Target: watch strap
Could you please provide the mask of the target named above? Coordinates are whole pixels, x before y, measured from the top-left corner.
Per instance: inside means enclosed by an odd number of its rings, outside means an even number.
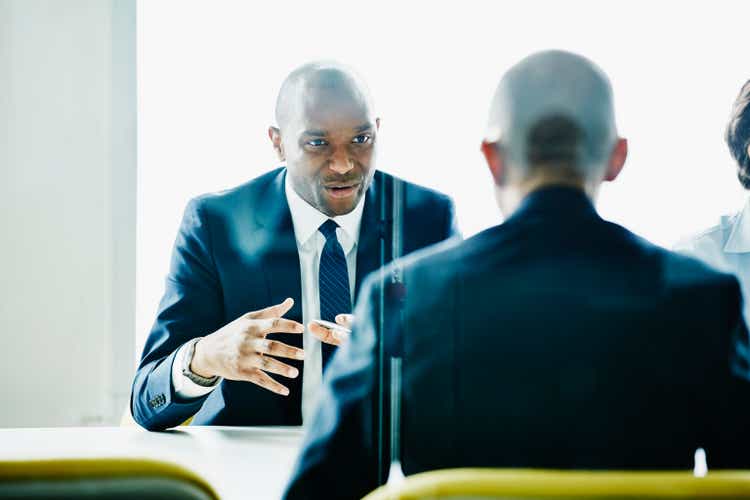
[[[189,341],[187,348],[187,351],[183,359],[182,372],[183,375],[196,384],[205,387],[211,387],[217,385],[221,377],[217,376],[206,378],[194,373],[190,368],[195,352],[195,346],[202,337],[198,337]]]

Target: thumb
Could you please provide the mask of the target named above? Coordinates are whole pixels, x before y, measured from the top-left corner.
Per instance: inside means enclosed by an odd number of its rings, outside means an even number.
[[[335,318],[336,323],[340,325],[344,326],[350,329],[352,325],[354,320],[354,316],[351,314],[338,314]]]

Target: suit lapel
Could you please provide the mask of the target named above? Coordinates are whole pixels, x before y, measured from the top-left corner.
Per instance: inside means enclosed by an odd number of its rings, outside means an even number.
[[[300,261],[290,212],[284,189],[286,170],[282,169],[271,184],[261,200],[256,200],[255,207],[256,221],[262,229],[259,237],[263,239],[259,261],[268,292],[268,305],[280,303],[287,297],[293,297],[295,304],[286,317],[302,322]],[[357,262],[355,286],[355,299],[357,298],[364,278],[381,266],[381,255],[388,260],[390,255],[390,238],[386,236],[390,213],[386,212],[385,223],[381,222],[381,194],[389,194],[382,191],[387,176],[377,171],[376,176],[366,194],[357,250]],[[301,424],[302,362],[287,359],[283,361],[300,369],[300,376],[290,380],[284,379],[283,383],[290,388],[290,397],[278,400],[279,410],[289,425]],[[302,347],[302,336],[294,334],[272,334],[268,338],[274,338],[291,345]],[[386,197],[385,206],[390,206]]]
[[[257,211],[257,221],[263,227],[266,241],[265,250],[262,255],[260,261],[268,292],[268,306],[282,302],[285,298],[291,297],[295,300],[294,305],[285,317],[302,322],[302,314],[300,266],[299,256],[291,216],[284,189],[285,169],[283,169],[270,186],[265,200],[261,201],[263,209]],[[290,335],[283,341],[302,347],[302,339],[300,335]]]
[[[269,186],[263,200],[256,205],[264,208],[255,210],[257,223],[263,228],[263,237],[266,243],[260,261],[268,292],[268,305],[279,303],[287,297],[292,297],[296,302],[286,317],[302,321],[300,262],[291,215],[284,189],[286,169],[282,169]],[[381,172],[377,172],[366,194],[357,249],[357,263],[355,285],[355,301],[366,276],[379,268],[390,260],[390,236],[388,232],[390,225],[390,194],[386,188],[388,176]],[[385,212],[381,215],[382,199],[385,194]]]
[[[256,201],[256,221],[263,229],[260,237],[264,239],[263,250],[259,260],[268,293],[267,306],[278,304],[288,297],[294,298],[294,305],[285,317],[302,323],[302,312],[300,262],[291,216],[284,188],[286,169],[282,169],[272,183],[262,199]],[[289,425],[300,425],[302,421],[301,407],[303,371],[303,362],[284,358],[283,362],[298,368],[301,375],[294,379],[280,378],[280,382],[289,388],[291,394],[286,398],[276,397],[267,401],[268,405],[275,404],[279,417],[276,421]],[[267,335],[269,339],[274,339],[298,347],[303,347],[303,336],[298,334],[276,333]],[[264,411],[272,412],[271,408],[267,407]]]

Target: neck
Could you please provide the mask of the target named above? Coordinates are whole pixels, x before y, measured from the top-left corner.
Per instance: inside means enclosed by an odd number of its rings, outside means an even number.
[[[510,217],[520,205],[525,198],[533,192],[542,189],[552,187],[567,187],[580,190],[586,194],[588,198],[595,202],[598,193],[599,183],[588,181],[580,177],[576,177],[546,172],[526,179],[515,182],[511,182],[503,186],[495,186],[495,193],[498,205],[501,211],[506,218]]]

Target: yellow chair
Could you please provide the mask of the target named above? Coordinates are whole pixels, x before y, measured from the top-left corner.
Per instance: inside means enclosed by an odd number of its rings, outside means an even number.
[[[367,495],[364,500],[426,500],[431,499],[454,500],[505,499],[632,499],[636,498],[657,499],[688,499],[693,498],[708,499],[750,499],[750,471],[709,471],[705,477],[696,477],[689,471],[573,471],[530,469],[471,469],[467,468],[433,471],[406,477],[401,484],[384,486]]]
[[[14,498],[33,499],[129,499],[215,500],[219,498],[211,486],[203,479],[189,470],[171,463],[146,459],[105,458],[101,459],[74,459],[15,461],[0,461],[0,499]]]

